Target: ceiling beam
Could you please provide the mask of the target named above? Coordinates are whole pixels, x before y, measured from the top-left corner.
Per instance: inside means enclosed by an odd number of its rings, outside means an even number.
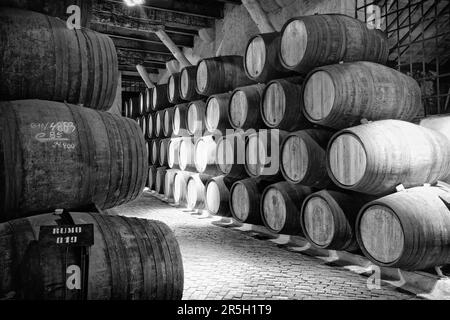
[[[173,58],[172,54],[163,54],[155,51],[151,52],[147,51],[130,49],[122,48],[116,48],[117,53],[118,57],[122,57],[121,56],[136,60],[137,61],[148,61],[152,60],[164,63],[173,59]]]

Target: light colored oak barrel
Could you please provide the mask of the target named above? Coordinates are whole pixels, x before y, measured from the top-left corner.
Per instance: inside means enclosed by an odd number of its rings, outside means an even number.
[[[190,174],[189,172],[179,171],[175,174],[174,183],[174,189],[173,191],[174,203],[181,206],[185,206],[187,205],[186,201],[187,185],[187,181]]]
[[[407,188],[422,185],[426,183],[434,183],[450,174],[450,141],[441,133],[411,123],[398,120],[384,120],[339,131],[330,141],[327,152],[328,153],[327,168],[330,178],[341,188],[374,195],[384,195],[395,191],[396,186],[402,184]]]
[[[14,220],[0,225],[0,243],[3,253],[0,258],[0,298],[14,291],[16,300],[81,300],[81,290],[68,290],[66,283],[67,277],[66,270],[69,265],[80,265],[80,248],[72,247],[63,250],[57,246],[45,246],[37,241],[40,226],[57,226],[63,224],[94,224],[94,243],[90,248],[87,277],[87,300],[178,300],[182,297],[184,277],[182,258],[177,241],[169,227],[162,222],[150,220],[83,212],[72,212],[64,216],[53,214],[45,214],[23,219]]]
[[[194,161],[195,167],[197,172],[214,176],[220,175],[220,171],[218,169],[216,165],[216,158],[217,138],[213,136],[205,136],[200,138],[195,142],[194,151]]]
[[[310,128],[312,125],[306,118],[303,113],[302,84],[304,78],[298,77],[274,80],[268,83],[263,93],[260,112],[261,112],[262,119],[267,127],[290,131],[300,130]]]
[[[155,192],[159,194],[164,194],[165,180],[166,173],[167,171],[167,167],[158,167],[157,170],[156,174],[155,187]]]
[[[129,101],[129,117],[133,119],[136,119],[139,115],[139,97],[131,97]]]
[[[255,82],[246,76],[243,64],[243,56],[223,56],[203,59],[199,61],[197,68],[196,79],[196,87],[197,93],[205,96],[209,96],[214,94],[223,93],[230,91],[237,87],[246,86]]]
[[[249,135],[246,140],[245,163],[245,169],[250,177],[265,177],[266,179],[282,177],[281,167],[281,150],[282,142],[286,137],[288,133],[280,130],[261,130]]]
[[[158,167],[154,165],[150,165],[149,168],[148,174],[148,178],[147,187],[151,190],[155,190],[156,176],[157,168]]]
[[[164,125],[164,111],[166,110],[160,110],[155,113],[155,137],[157,137],[162,138],[164,135],[163,129]]]
[[[281,234],[296,235],[303,235],[300,222],[300,217],[301,207],[306,197],[313,193],[313,189],[303,186],[297,185],[293,185],[287,182],[280,182],[269,186],[263,192],[261,203],[261,218],[265,226],[272,232]]]
[[[172,126],[172,132],[174,136],[186,136],[190,135],[187,130],[187,124],[186,120],[187,116],[188,104],[179,104],[174,107],[174,110]]]
[[[160,149],[160,143],[161,139],[154,139],[150,141],[150,146],[151,154],[150,158],[151,164],[155,165],[159,164],[159,156],[160,152],[159,147]]]
[[[368,62],[355,62],[321,67],[313,70],[307,77],[304,84],[303,99],[304,106],[303,111],[307,119],[313,123],[336,129],[342,129],[360,124],[362,119],[366,119],[372,121],[388,119],[411,121],[424,113],[420,87],[415,79],[393,69],[379,64]]]
[[[152,91],[152,95],[151,93],[152,98],[151,109],[154,111],[162,110],[173,105],[168,101],[167,89],[168,85],[166,84],[157,84],[151,89]]]
[[[281,171],[284,177],[287,181],[295,184],[299,184],[317,188],[324,188],[333,184],[328,175],[326,163],[327,163],[327,145],[334,132],[324,129],[308,129],[291,133],[283,140],[281,148]]]
[[[166,139],[161,139],[159,142],[159,149],[158,147],[159,155],[159,165],[162,166],[168,166],[168,145],[170,141],[170,138],[164,138]]]
[[[169,77],[168,81],[167,90],[168,90],[167,94],[169,102],[173,104],[179,104],[185,101],[181,98],[180,93],[180,88],[181,74],[179,73],[174,73]]]
[[[300,220],[304,236],[316,247],[332,250],[356,251],[359,247],[356,241],[355,222],[360,209],[366,204],[375,199],[361,194],[355,193],[331,190],[322,190],[307,197],[303,203]]]
[[[234,183],[230,190],[230,210],[234,219],[242,223],[245,223],[257,225],[263,225],[263,222],[261,218],[261,198],[265,188],[274,183],[273,182],[258,178],[247,178]]]
[[[174,201],[174,190],[175,176],[178,171],[179,170],[171,169],[167,169],[164,182],[164,196],[167,201],[171,203],[175,202]]]
[[[167,159],[168,167],[172,169],[179,169],[179,154],[180,146],[182,138],[171,138],[168,143],[167,152]]]
[[[149,139],[153,138],[154,130],[154,114],[149,113],[146,117],[146,125],[147,131],[146,129],[145,137]]]
[[[280,36],[280,32],[273,32],[271,33],[265,33],[257,35],[251,38],[250,39],[247,45],[244,57],[244,65],[245,71],[248,77],[256,82],[263,83],[273,79],[285,78],[293,75],[296,73],[286,68],[281,64],[279,58]]]
[[[234,177],[244,179],[248,177],[245,167],[245,144],[248,134],[242,131],[240,132],[236,132],[232,134],[221,137],[219,137],[217,141],[216,154],[216,162],[218,170],[223,174],[230,177]]]
[[[174,107],[172,107],[164,110],[163,115],[163,133],[165,137],[171,137],[173,132],[173,125]]]
[[[0,54],[2,58],[0,62],[0,77],[2,81],[0,88],[0,95],[3,100],[28,99],[38,99],[73,103],[99,110],[108,110],[112,105],[116,95],[118,76],[117,54],[112,40],[107,36],[84,28],[79,30],[69,30],[64,21],[35,12],[16,9],[4,8],[0,11]]]
[[[0,103],[0,190],[0,221],[41,213],[56,208],[75,209],[94,204],[103,209],[110,208],[130,201],[138,197],[144,189],[147,171],[147,155],[144,138],[136,122],[121,116],[63,103],[40,100],[21,100]]]
[[[197,100],[199,101],[192,102],[188,104],[188,109],[186,115],[186,127],[189,134],[192,135],[200,136],[203,134],[204,128],[205,113],[206,105],[203,100]]]
[[[189,176],[187,180],[186,199],[186,207],[189,209],[206,209],[206,189],[205,185],[211,176],[200,174],[194,174]]]
[[[195,172],[196,170],[194,158],[195,152],[195,142],[193,138],[189,137],[183,137],[181,140],[179,148],[179,166],[181,170],[186,171],[190,171]]]
[[[229,121],[232,127],[236,129],[262,128],[266,127],[262,119],[260,112],[260,105],[262,100],[262,96],[265,86],[264,84],[256,84],[248,86],[236,88],[233,92],[229,103],[228,114]]]
[[[305,74],[314,68],[326,65],[336,64],[342,61],[346,62],[361,61],[369,61],[383,64],[387,63],[389,46],[386,38],[378,31],[368,29],[366,24],[354,18],[348,16],[337,14],[329,15],[315,15],[299,17],[288,20],[283,27],[281,32],[280,51],[280,60],[283,66],[290,70],[294,70],[300,73]]]
[[[205,126],[208,132],[213,133],[221,134],[225,134],[226,129],[231,129],[232,127],[228,117],[228,112],[229,104],[231,97],[231,93],[225,93],[213,95],[209,97],[206,103],[205,118]]]
[[[206,184],[206,207],[209,212],[214,215],[226,217],[231,217],[230,206],[230,190],[232,186],[238,179],[220,175],[222,176],[217,176],[208,180]]]
[[[197,66],[187,66],[181,70],[180,74],[180,84],[179,89],[181,98],[187,101],[194,101],[202,99],[204,96],[197,93],[196,88],[196,82]]]
[[[144,91],[144,112],[147,113],[151,112],[152,110],[151,106],[152,100],[152,92],[151,88],[146,88]]]
[[[450,236],[448,231],[450,227],[450,218],[448,204],[449,195],[448,190],[435,187],[419,187],[392,194],[367,204],[361,211],[356,223],[357,240],[365,256],[378,265],[399,268],[407,270],[420,270],[450,264]]]

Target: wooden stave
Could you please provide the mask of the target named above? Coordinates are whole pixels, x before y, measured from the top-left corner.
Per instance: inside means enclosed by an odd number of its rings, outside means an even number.
[[[261,116],[260,110],[260,106],[262,99],[262,95],[266,86],[263,84],[256,84],[243,87],[239,87],[233,90],[232,94],[229,101],[228,112],[228,116],[229,122],[234,129],[240,129],[245,130],[253,128],[266,128]],[[232,119],[233,96],[239,92],[243,92],[246,98],[247,102],[247,115],[243,124],[239,125],[235,123]]]

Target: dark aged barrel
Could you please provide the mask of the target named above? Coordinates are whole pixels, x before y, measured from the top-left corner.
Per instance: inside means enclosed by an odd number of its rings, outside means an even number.
[[[273,79],[284,78],[294,75],[295,73],[290,70],[285,68],[281,63],[279,59],[280,33],[278,32],[273,32],[271,33],[267,33],[256,35],[250,39],[247,45],[244,57],[244,65],[245,71],[248,77],[256,82],[263,83]]]
[[[190,135],[202,136],[204,129],[204,125],[205,111],[206,105],[204,101],[201,100],[189,103],[188,108],[186,115],[187,129]]]
[[[187,66],[181,70],[180,75],[181,73],[180,80],[180,97],[187,101],[192,101],[199,100],[204,97],[196,92],[196,82],[197,66]]]
[[[173,123],[174,107],[172,107],[164,110],[163,115],[163,132],[164,136],[169,137],[171,137],[173,132],[173,126],[172,128]]]
[[[159,167],[157,168],[155,184],[155,189],[156,193],[160,194],[164,194],[165,180],[167,169],[166,167]]]
[[[118,66],[116,50],[112,41],[108,36],[86,29],[74,30],[69,30],[66,26],[64,21],[38,13],[16,9],[3,8],[0,12],[0,57],[0,77],[2,81],[0,88],[0,96],[2,100],[28,99],[40,99],[73,103],[100,110],[107,110],[112,106],[116,93],[118,77]]]
[[[159,155],[159,162],[160,166],[167,166],[168,164],[168,155],[167,157],[168,151],[168,145],[170,141],[170,138],[164,138],[166,139],[161,139],[159,142],[159,149],[158,147]]]
[[[179,169],[179,154],[180,146],[182,138],[171,138],[168,143],[167,152],[167,161],[169,168],[175,169]]]
[[[360,209],[366,204],[373,199],[361,194],[329,190],[322,190],[307,197],[303,204],[300,219],[301,224],[304,236],[316,247],[333,250],[339,250],[354,251],[358,249],[356,240],[355,225],[356,219]]]
[[[68,104],[39,100],[24,100],[22,101],[0,102],[0,180],[0,222],[20,217],[40,213],[57,208],[65,208],[71,210],[95,203],[99,208],[110,208],[132,200],[139,196],[145,185],[147,170],[147,156],[144,137],[135,121],[105,112],[101,112]]]
[[[124,101],[122,107],[122,116],[124,117],[128,117],[128,101]]]
[[[341,129],[360,124],[362,119],[373,121],[387,119],[395,119],[411,121],[424,113],[421,95],[421,90],[416,80],[393,69],[377,64],[369,62],[356,62],[322,67],[315,69],[307,76],[304,86],[303,98],[304,106],[303,110],[307,119],[313,123],[337,129]]]
[[[274,80],[268,83],[263,93],[261,105],[261,113],[262,119],[267,127],[290,131],[306,129],[312,126],[312,125],[306,118],[303,113],[304,106],[302,96],[302,88],[303,78],[299,77]]]
[[[183,137],[180,143],[179,150],[179,166],[181,170],[186,171],[191,171],[195,172],[196,171],[194,158],[194,139],[190,137]]]
[[[236,129],[265,128],[265,125],[262,119],[260,111],[260,105],[262,98],[262,96],[265,86],[264,84],[258,84],[237,88],[233,91],[229,104],[228,115],[231,126]]]
[[[129,107],[130,113],[129,111],[130,118],[136,119],[139,115],[139,96],[130,98],[129,103]]]
[[[303,186],[290,184],[287,182],[280,182],[269,186],[265,189],[262,196],[261,209],[261,217],[265,226],[271,231],[275,233],[293,235],[302,235],[300,220],[301,207],[304,200],[308,196],[313,192],[311,188]]]
[[[385,64],[388,57],[388,45],[386,37],[382,36],[380,31],[369,30],[364,23],[354,18],[348,16],[337,14],[330,15],[319,15],[298,17],[288,20],[283,27],[281,32],[280,51],[280,62],[287,68],[298,72],[304,74],[316,67],[327,65],[336,64],[340,62],[368,61]]]
[[[360,212],[356,224],[357,240],[365,256],[378,265],[411,270],[420,270],[450,264],[450,239],[448,230],[450,229],[450,218],[448,206],[449,193],[439,188],[433,187],[418,187],[390,195],[367,204]]]
[[[160,138],[164,136],[163,128],[164,124],[163,122],[164,120],[164,111],[166,110],[160,110],[155,113],[155,136]]]
[[[250,177],[257,177],[264,176],[265,178],[282,176],[280,165],[281,144],[287,135],[287,132],[279,130],[260,130],[259,132],[251,134],[247,137],[246,144],[245,159],[245,167],[247,172]]]
[[[243,56],[221,56],[201,60],[198,64],[196,76],[196,87],[197,93],[207,96],[219,93],[224,93],[232,90],[237,87],[249,85],[255,82],[247,78],[243,65]]]
[[[216,133],[225,134],[226,129],[231,129],[232,127],[228,117],[228,111],[231,93],[225,93],[223,94],[219,94],[213,95],[209,97],[206,103],[205,120],[205,126],[209,133]]]
[[[174,182],[175,176],[178,171],[179,170],[171,169],[167,169],[166,174],[164,180],[164,196],[167,202],[173,203],[174,201],[174,193],[173,195],[174,189]]]
[[[150,139],[153,138],[154,128],[154,118],[153,114],[149,113],[146,117],[146,127],[147,129],[145,134],[146,138]]]
[[[190,175],[189,172],[179,171],[175,174],[174,183],[174,189],[173,191],[174,203],[180,205],[180,206],[184,206],[187,204],[186,201],[187,184],[187,180]]]
[[[46,214],[28,218],[15,220],[0,225],[0,243],[3,253],[0,258],[0,298],[11,292],[15,292],[15,299],[64,300],[77,300],[81,298],[79,290],[73,289],[68,285],[67,274],[73,265],[80,266],[80,256],[79,249],[72,247],[68,249],[41,244],[36,241],[40,225],[57,226],[63,224],[93,224],[95,241],[90,248],[88,277],[87,300],[166,300],[181,299],[184,279],[182,259],[176,238],[171,230],[164,223],[152,220],[103,215],[96,213],[82,213],[72,212],[67,219],[55,214]]]
[[[216,157],[217,139],[213,136],[205,136],[198,139],[195,144],[194,149],[194,161],[195,167],[197,172],[210,175],[215,176],[219,175],[220,173],[216,165]]]
[[[188,104],[179,104],[174,107],[174,112],[173,116],[172,129],[173,135],[178,136],[185,136],[189,135],[189,134],[187,130],[187,116]]]
[[[152,164],[155,165],[159,164],[159,156],[160,150],[159,152],[160,143],[161,139],[154,139],[150,141],[151,156],[150,159]]]
[[[183,100],[180,95],[180,86],[181,74],[179,73],[173,73],[169,78],[167,88],[168,92],[167,93],[169,102],[173,104],[178,104],[183,102]]]
[[[236,132],[236,133],[229,135],[221,137],[217,140],[216,155],[216,163],[218,168],[221,173],[227,176],[231,177],[235,177],[245,179],[248,175],[245,168],[245,142],[247,134],[243,132]]]
[[[319,188],[324,188],[332,184],[332,182],[328,175],[326,163],[327,155],[327,145],[334,132],[324,129],[309,129],[295,132],[290,134],[283,140],[281,148],[281,170],[284,177],[288,182]]]
[[[148,180],[147,185],[150,190],[155,190],[155,184],[156,178],[157,166],[153,165],[150,165],[149,167],[148,176]]]
[[[202,209],[200,210],[206,209],[206,189],[205,185],[208,180],[210,176],[199,174],[194,174],[187,178],[187,185],[186,198],[187,208],[192,210],[193,209]]]
[[[263,225],[263,222],[261,218],[261,197],[265,188],[273,183],[273,182],[257,178],[250,178],[241,180],[234,183],[230,191],[230,209],[233,217],[238,221],[242,223],[247,223],[257,225]]]
[[[171,104],[168,99],[167,92],[167,84],[156,84],[154,88],[152,88],[152,100],[151,109],[154,111],[162,110],[163,109],[171,106]]]
[[[233,183],[237,181],[237,179],[228,177],[222,175],[210,179],[206,184],[206,207],[211,214],[226,217],[231,217],[230,206],[229,202],[230,196],[230,188],[232,187]]]
[[[394,192],[396,187],[401,184],[408,188],[429,183],[433,184],[442,178],[450,175],[450,141],[441,133],[407,122],[396,120],[383,120],[340,131],[331,140],[328,147],[328,156],[327,167],[330,177],[338,186],[342,188],[373,195],[381,195]]]

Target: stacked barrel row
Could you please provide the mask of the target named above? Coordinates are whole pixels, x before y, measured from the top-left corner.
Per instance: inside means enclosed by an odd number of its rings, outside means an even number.
[[[90,252],[88,279],[88,288],[82,288],[88,299],[181,299],[183,284],[181,256],[174,235],[167,226],[158,222],[103,215],[103,210],[122,205],[139,197],[144,189],[147,173],[145,141],[139,127],[134,121],[106,112],[113,104],[116,94],[118,75],[117,55],[112,39],[88,29],[69,30],[64,21],[35,12],[8,8],[0,6],[0,76],[2,83],[0,90],[0,188],[0,263],[0,299],[82,299],[79,288],[66,287],[66,268],[70,265],[80,266],[80,248],[41,244],[39,233],[42,226],[94,224],[95,242]],[[64,215],[55,214],[55,209],[62,209]],[[126,271],[124,265],[138,266]],[[160,249],[155,249],[154,243],[160,243]],[[164,266],[155,271],[154,265]],[[130,280],[140,276],[141,281]]]
[[[450,173],[450,144],[448,131],[450,117],[442,117],[421,126],[412,123],[424,116],[420,87],[414,79],[386,66],[389,48],[385,37],[379,30],[370,30],[360,21],[344,15],[317,15],[290,19],[280,33],[260,34],[250,40],[243,57],[231,56],[202,59],[197,66],[195,84],[197,93],[209,98],[186,104],[179,113],[186,135],[176,133],[167,143],[169,167],[182,170],[166,175],[166,197],[189,207],[208,210],[214,214],[233,217],[240,222],[263,225],[275,233],[304,236],[316,247],[336,250],[361,251],[376,264],[415,270],[445,264],[450,261],[448,199],[445,185],[436,186],[437,182],[447,180]],[[155,172],[155,180],[162,179]]]

